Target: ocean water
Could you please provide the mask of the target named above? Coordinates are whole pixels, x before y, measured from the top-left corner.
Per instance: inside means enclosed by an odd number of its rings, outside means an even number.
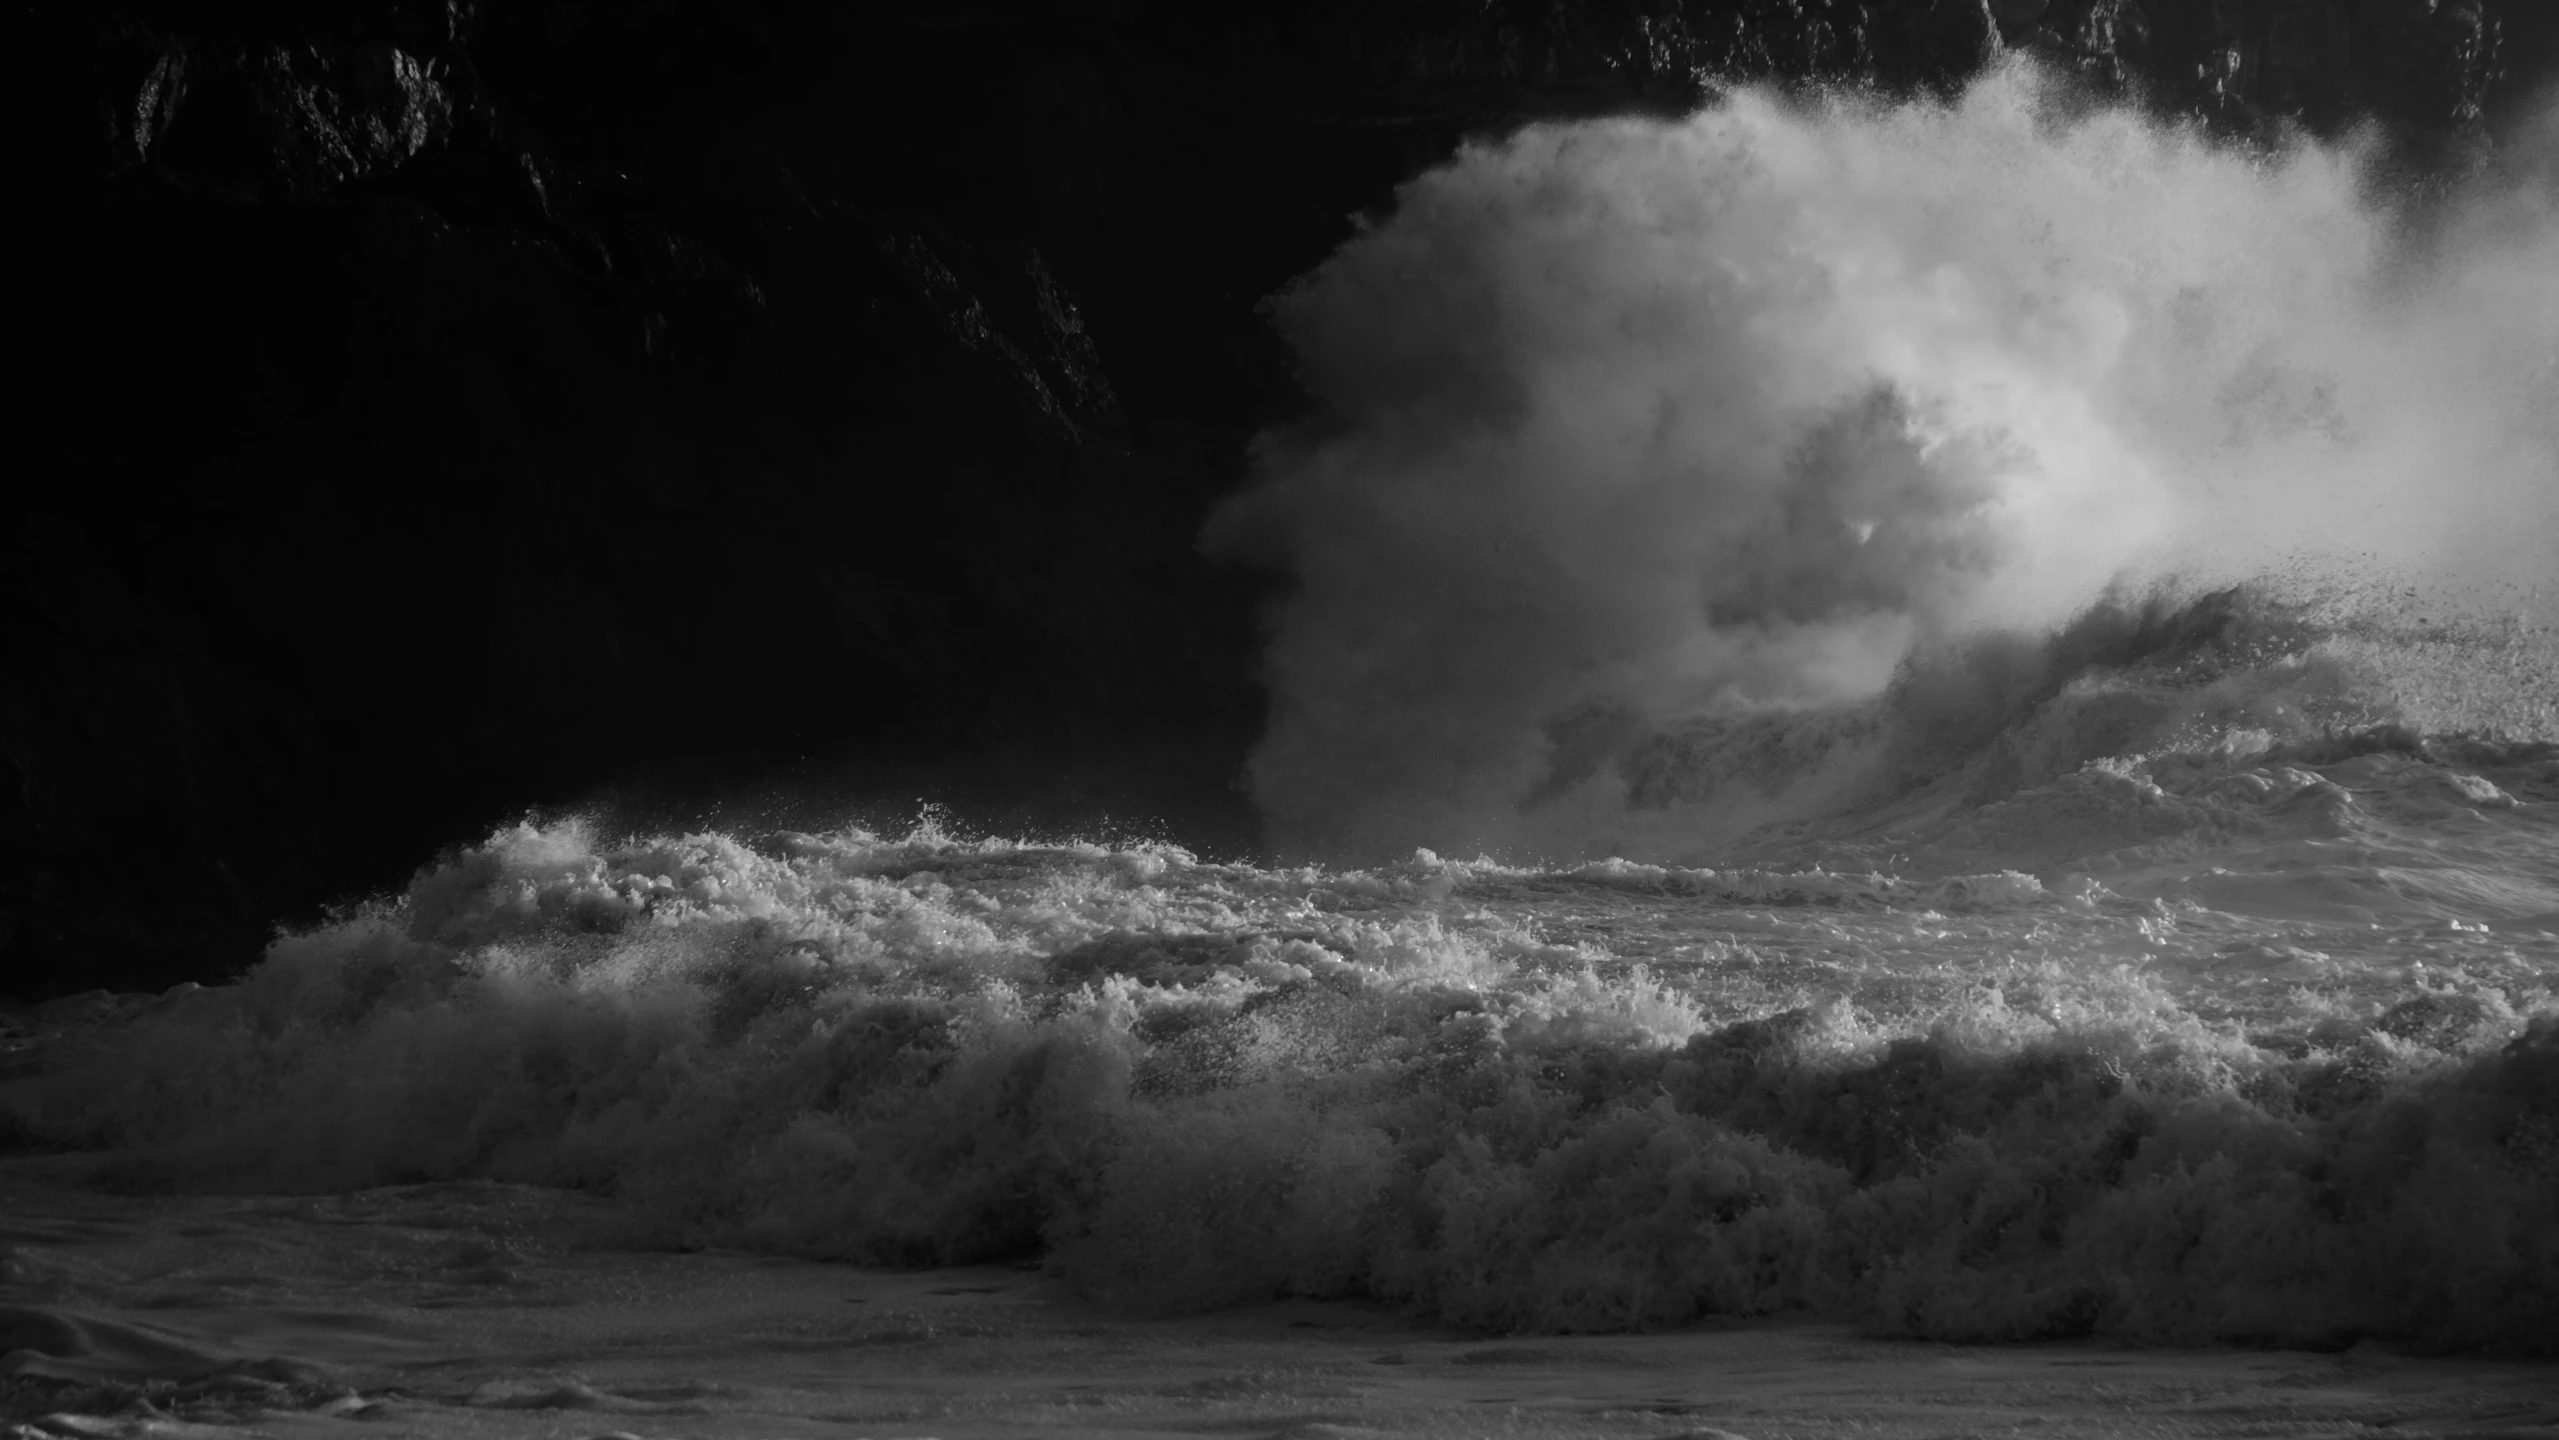
[[[2339,633],[2234,594],[2172,610],[2095,616],[2044,644],[2056,656],[2099,629],[2133,649],[2046,678],[1936,774],[1905,758],[1872,800],[1774,830],[1725,864],[1409,858],[1356,868],[1204,862],[1175,846],[864,832],[610,836],[580,819],[509,827],[328,926],[286,938],[240,983],[62,1011],[41,1068],[0,1090],[20,1140],[105,1150],[100,1183],[147,1189],[336,1191],[463,1176],[573,1187],[614,1197],[622,1244],[741,1247],[899,1265],[1035,1259],[1096,1299],[1151,1311],[1358,1294],[1484,1331],[1648,1329],[1715,1315],[1818,1313],[1921,1336],[2323,1343],[2367,1335],[2548,1353],[2559,1330],[2559,744],[2318,722],[2318,704],[2384,709],[2390,659],[2493,676],[2547,636]],[[1944,731],[1943,686],[1916,675],[1834,728]],[[1749,784],[1670,745],[1642,757],[1657,786]]]
[[[2546,184],[2497,171],[2417,207],[2376,192],[2355,146],[2242,153],[2133,115],[2089,109],[2012,69],[1945,106],[1743,94],[1692,119],[1541,127],[1460,153],[1277,303],[1319,414],[1269,438],[1209,543],[1293,577],[1271,626],[1272,725],[1248,776],[1270,836],[1256,856],[1203,860],[1178,841],[967,834],[930,812],[909,828],[636,833],[604,813],[513,824],[270,951],[236,984],[55,1005],[28,1023],[0,1095],[0,1135],[93,1157],[92,1183],[143,1192],[338,1191],[466,1177],[570,1188],[609,1200],[612,1244],[759,1250],[892,1266],[1031,1261],[1101,1303],[1172,1314],[1283,1298],[1363,1297],[1488,1333],[1646,1330],[1717,1316],[1819,1315],[1894,1336],[2323,1345],[2363,1338],[2559,1355],[2559,641],[2546,588],[2559,543],[2559,231]]]

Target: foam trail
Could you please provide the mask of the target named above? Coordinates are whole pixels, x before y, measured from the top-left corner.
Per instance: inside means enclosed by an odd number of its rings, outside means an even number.
[[[1252,776],[1281,850],[1350,857],[1479,846],[1555,856],[1667,845],[1630,836],[1619,758],[1644,737],[1696,716],[1837,704],[1875,695],[1916,648],[1995,630],[2050,628],[2126,575],[2248,578],[2300,553],[2343,554],[2429,577],[2456,572],[2484,595],[2549,568],[2559,491],[2559,232],[2547,191],[2513,182],[2433,215],[2422,239],[2365,185],[2365,148],[2311,145],[2256,157],[2126,111],[2064,112],[2035,71],[2012,66],[1945,106],[1838,96],[1801,106],[1752,90],[1680,122],[1630,119],[1530,127],[1404,186],[1394,210],[1274,302],[1317,414],[1261,445],[1257,484],[1211,522],[1211,547],[1293,575],[1267,655],[1274,714]],[[1690,845],[1825,798],[1821,783],[1766,808],[1687,820]]]

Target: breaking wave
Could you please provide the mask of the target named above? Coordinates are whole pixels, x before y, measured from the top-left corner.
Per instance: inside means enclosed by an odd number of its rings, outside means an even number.
[[[1839,797],[1816,785],[1778,805],[1701,807],[1672,824],[1652,775],[1663,753],[1802,729],[1789,717],[1875,698],[1914,657],[2050,631],[2116,588],[2202,590],[2281,575],[2308,595],[2339,576],[2406,575],[2432,613],[2542,609],[2559,539],[2559,196],[2519,165],[2428,205],[2380,194],[2360,144],[2245,153],[2140,114],[2079,105],[2023,64],[1995,72],[1945,107],[1847,93],[1799,103],[1752,91],[1690,118],[1541,126],[1463,150],[1273,303],[1315,414],[1263,442],[1253,483],[1212,524],[1214,545],[1288,576],[1266,660],[1273,715],[1251,777],[1283,854],[1384,859],[1419,845],[1555,857],[1706,849]]]
[[[2548,742],[2429,736],[2398,722],[2174,748],[2164,718],[2354,694],[2298,650],[2240,643],[2278,626],[2234,595],[2183,609],[2093,619],[2028,659],[1970,657],[2005,677],[2006,724],[1902,725],[1886,803],[1721,868],[1608,859],[1547,868],[1433,855],[1357,868],[1204,863],[1178,848],[964,839],[941,830],[606,838],[581,819],[516,826],[423,872],[406,891],[284,940],[236,985],[57,1003],[23,1044],[39,1059],[0,1090],[0,1125],[22,1146],[98,1150],[97,1183],[137,1188],[334,1190],[469,1175],[583,1188],[617,1198],[621,1244],[742,1246],[892,1265],[1038,1258],[1091,1297],[1170,1311],[1297,1296],[1371,1296],[1478,1330],[1593,1330],[1782,1312],[1848,1317],[1882,1331],[1961,1340],[2096,1334],[2149,1341],[2333,1344],[2366,1335],[2549,1354],[2559,1323],[2559,751]]]
[[[1592,1330],[1784,1311],[1917,1336],[2325,1344],[2366,1336],[2559,1355],[2559,651],[2524,557],[2547,567],[2559,259],[2542,197],[2463,201],[2422,227],[2371,202],[2349,151],[2246,157],[2121,113],[2064,113],[2013,70],[1947,108],[1744,96],[1693,120],[1548,126],[1461,153],[1281,303],[1324,415],[1271,444],[1219,538],[1296,576],[1273,633],[1274,727],[1253,768],[1281,862],[1206,863],[1182,848],[865,831],[627,835],[581,817],[517,824],[271,950],[238,982],[149,997],[83,996],[0,1021],[0,1138],[128,1188],[329,1190],[475,1175],[609,1194],[623,1244],[742,1246],[892,1265],[1037,1258],[1094,1298],[1165,1311],[1297,1296],[1369,1296],[1479,1330]]]

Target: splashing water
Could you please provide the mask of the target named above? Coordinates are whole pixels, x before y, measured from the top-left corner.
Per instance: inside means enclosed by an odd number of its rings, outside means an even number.
[[[1324,863],[1207,864],[1180,848],[866,832],[617,836],[583,820],[510,827],[327,926],[284,938],[236,985],[58,1005],[25,1027],[0,1093],[0,1139],[95,1152],[98,1184],[323,1191],[467,1175],[579,1187],[611,1198],[623,1239],[923,1264],[1034,1256],[1092,1297],[1175,1311],[1291,1295],[1368,1295],[1484,1330],[1640,1328],[1712,1314],[1816,1313],[1915,1336],[2326,1343],[2367,1335],[2557,1354],[2559,1307],[2559,651],[2547,619],[2559,235],[2541,191],[2463,198],[2417,225],[2362,194],[2353,150],[2246,157],[2121,113],[2061,114],[2013,70],[1945,108],[1741,97],[1691,120],[1546,126],[1463,153],[1281,302],[1323,416],[1267,444],[1258,487],[1220,518],[1220,543],[1283,563],[1300,582],[1273,635],[1274,722],[1253,774],[1280,846]]]
[[[1202,864],[1179,850],[959,840],[937,832],[600,840],[580,823],[514,829],[421,875],[405,895],[278,945],[242,983],[99,1007],[50,1038],[42,1069],[0,1088],[0,1121],[26,1141],[108,1149],[98,1182],[147,1189],[344,1189],[465,1175],[579,1187],[614,1197],[628,1244],[729,1245],[903,1265],[1029,1256],[1108,1302],[1176,1311],[1292,1295],[1372,1295],[1477,1329],[1605,1329],[1789,1310],[1852,1316],[1894,1332],[1972,1339],[2095,1333],[2152,1340],[2326,1342],[2361,1333],[2531,1351],[2559,1333],[2558,756],[2501,756],[2503,783],[2384,748],[2326,765],[2235,765],[2179,796],[2120,770],[2037,802],[2108,816],[2166,809],[2170,842],[2353,839],[2358,806],[2398,817],[2365,840],[2440,832],[2534,857],[2503,870],[2337,842],[2324,870],[2235,874],[2146,852],[2078,876],[1670,868],[1614,860],[1548,871],[1434,857],[1354,870]],[[2294,921],[2252,915],[2288,886]]]
[[[1912,654],[1997,630],[2041,631],[2093,602],[2112,580],[2173,572],[2199,584],[2249,579],[2305,553],[2412,571],[2445,603],[2545,582],[2559,547],[2559,230],[2548,195],[2507,188],[2458,201],[2420,226],[2366,193],[2362,150],[2309,145],[2258,158],[2123,111],[2066,112],[2028,68],[2010,68],[1945,108],[1842,97],[1800,107],[1749,91],[1692,119],[1545,126],[1477,147],[1404,187],[1395,209],[1276,302],[1319,414],[1263,447],[1258,485],[1217,517],[1212,540],[1295,578],[1270,647],[1273,725],[1253,765],[1255,791],[1285,852],[1381,857],[1416,846],[1586,856],[1625,842],[1627,748],[1683,722],[1871,698]],[[1753,813],[1692,815],[1689,839],[1728,840]]]

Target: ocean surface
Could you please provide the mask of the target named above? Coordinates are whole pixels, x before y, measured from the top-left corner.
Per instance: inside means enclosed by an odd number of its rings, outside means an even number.
[[[134,1192],[333,1192],[467,1177],[569,1188],[612,1200],[611,1244],[766,1251],[901,1266],[1033,1260],[1084,1297],[1146,1313],[1358,1296],[1480,1332],[1608,1332],[1777,1313],[1850,1319],[1881,1333],[1970,1341],[2089,1335],[2141,1341],[2334,1345],[2366,1336],[2548,1355],[2559,1335],[2559,783],[2545,630],[2329,621],[2237,591],[2091,615],[2035,645],[1955,658],[1975,708],[1950,714],[1950,679],[1913,670],[1875,702],[1785,724],[1761,751],[1816,730],[1870,758],[1834,809],[1772,826],[1711,864],[1606,857],[1547,864],[1431,854],[1362,867],[1205,862],[1175,845],[953,835],[930,815],[906,832],[614,834],[577,817],[504,829],[325,927],[283,938],[239,984],[56,1004],[25,1035],[0,1111],[19,1143],[101,1152],[95,1183]],[[1663,815],[1729,787],[1787,790],[1784,757],[1738,769],[1727,736],[1663,738],[1628,758]],[[2518,739],[2432,730],[2406,717],[2446,703],[2502,705]]]
[[[1086,1303],[1140,1315],[1357,1300],[1466,1333],[1620,1332],[1789,1315],[1896,1337],[2338,1347],[2362,1342],[2559,1355],[2559,296],[2559,196],[2525,150],[2409,201],[2379,183],[2369,141],[2250,150],[2081,99],[2013,66],[1947,103],[1738,92],[1695,117],[1533,126],[1423,174],[1272,308],[1314,413],[1266,439],[1204,543],[1284,575],[1268,624],[1269,729],[1243,776],[1264,838],[1228,853],[1158,827],[982,835],[929,808],[910,825],[662,830],[603,807],[514,823],[270,949],[237,983],[60,1002],[10,1021],[0,1135],[124,1196],[327,1195],[467,1180],[591,1198],[586,1243],[931,1266],[1031,1264]]]

